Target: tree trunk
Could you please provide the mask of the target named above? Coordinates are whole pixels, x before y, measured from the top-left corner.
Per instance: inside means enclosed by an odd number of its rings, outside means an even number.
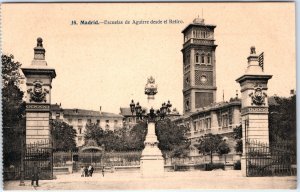
[[[212,150],[210,153],[211,164],[213,164],[213,163]]]

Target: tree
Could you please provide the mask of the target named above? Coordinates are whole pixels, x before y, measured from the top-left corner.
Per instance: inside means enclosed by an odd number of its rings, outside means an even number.
[[[144,120],[145,121],[141,121],[132,128],[129,132],[128,137],[124,139],[127,143],[128,147],[126,148],[129,150],[143,150],[145,146],[144,143],[146,137],[147,131],[147,122]]]
[[[119,150],[120,146],[120,137],[112,131],[110,130],[103,130],[99,125],[99,124],[90,123],[86,125],[86,129],[84,135],[84,137],[85,141],[92,140],[96,141],[98,146],[105,146],[105,149],[106,151]]]
[[[19,89],[20,80],[21,76],[19,72],[21,63],[14,61],[14,55],[1,55],[2,65],[2,111],[3,109],[2,118],[3,122],[2,126],[3,130],[3,150],[4,166],[14,162],[11,161],[18,161],[15,157],[19,156],[21,148],[20,137],[24,137],[24,131],[22,131],[25,126],[24,116],[25,114],[25,103],[22,99],[24,93]]]
[[[242,153],[243,151],[242,135],[242,125],[239,126],[233,129],[234,133],[234,139],[236,140],[235,151],[238,152]]]
[[[65,122],[53,120],[51,123],[51,131],[53,142],[53,149],[58,151],[75,150],[76,148],[76,140],[75,142],[76,135],[76,131],[73,127],[66,123]]]
[[[188,128],[185,126],[179,126],[174,123],[169,119],[167,118],[168,119],[161,120],[157,122],[156,127],[156,134],[158,138],[159,142],[158,147],[163,151],[169,151],[171,157],[183,157],[187,156],[190,143],[186,137],[185,135],[188,131]]]
[[[296,145],[296,95],[292,96],[288,98],[280,97],[273,97],[275,101],[276,102],[269,103],[269,128],[270,142],[282,141],[287,140],[294,141]]]
[[[221,154],[226,154],[230,152],[230,149],[227,143],[223,140],[221,136],[217,134],[215,135],[210,133],[203,136],[198,140],[198,144],[196,146],[200,152],[204,154],[208,153],[210,154],[211,164],[213,163],[212,161],[212,157],[213,153],[217,153],[223,155]]]

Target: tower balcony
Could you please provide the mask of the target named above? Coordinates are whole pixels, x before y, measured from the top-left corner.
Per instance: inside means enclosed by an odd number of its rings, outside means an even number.
[[[190,38],[190,39],[186,41],[183,45],[183,48],[187,47],[189,45],[197,45],[212,46],[217,46],[214,43],[215,40],[213,39],[202,39]]]

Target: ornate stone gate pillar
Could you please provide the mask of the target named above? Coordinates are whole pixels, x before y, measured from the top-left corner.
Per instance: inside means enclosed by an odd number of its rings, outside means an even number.
[[[43,42],[42,38],[37,38],[37,45],[34,49],[34,58],[31,65],[28,67],[21,68],[26,78],[27,95],[26,102],[26,144],[27,144],[51,138],[49,121],[50,119],[51,90],[52,79],[56,77],[55,69],[47,66],[47,62],[45,60],[45,50],[42,43]]]
[[[236,80],[240,84],[241,88],[241,105],[242,126],[243,148],[243,155],[241,161],[241,168],[244,176],[246,176],[246,142],[250,140],[254,140],[262,143],[269,144],[269,138],[268,115],[268,109],[267,86],[268,80],[272,78],[272,75],[265,74],[263,70],[263,53],[259,56],[256,54],[255,47],[251,47],[250,57],[249,55],[248,60],[248,66],[244,75],[243,75]]]

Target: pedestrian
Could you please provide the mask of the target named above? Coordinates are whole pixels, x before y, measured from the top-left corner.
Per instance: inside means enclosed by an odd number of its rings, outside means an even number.
[[[87,177],[88,177],[88,169],[86,165],[84,168],[84,176]]]
[[[91,176],[93,175],[91,173],[92,165],[89,165],[88,170],[88,175]]]
[[[85,175],[84,168],[85,167],[81,166],[81,177],[84,177]]]
[[[91,176],[92,177],[94,169],[92,165],[91,166],[90,174]]]
[[[104,178],[105,167],[103,165],[102,170],[102,174]]]
[[[36,181],[36,186],[38,187],[39,186],[38,182],[39,178],[39,168],[36,161],[35,163],[34,161],[34,164],[32,170],[32,174],[31,185],[34,186],[34,181]]]

